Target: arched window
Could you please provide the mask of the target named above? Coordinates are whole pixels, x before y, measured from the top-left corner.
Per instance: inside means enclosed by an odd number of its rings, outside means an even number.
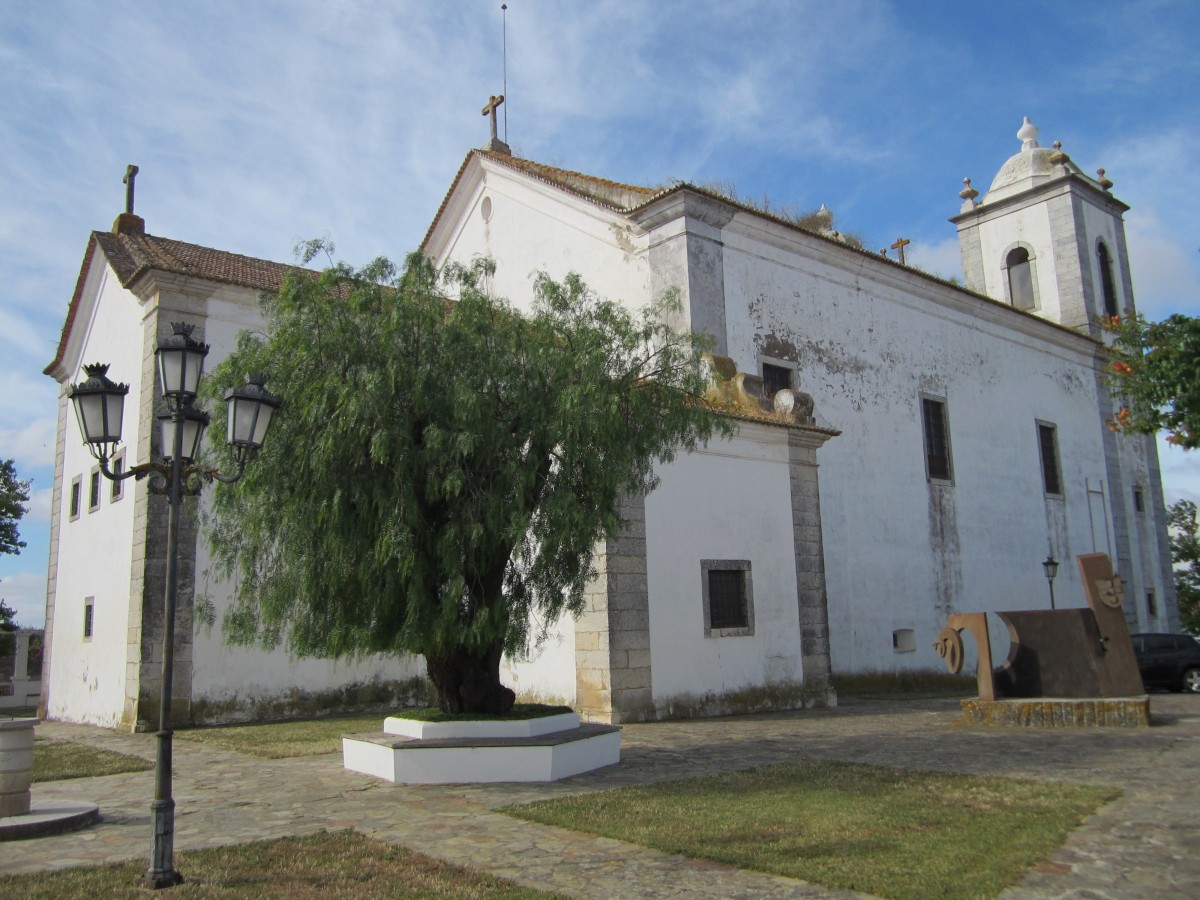
[[[1035,305],[1032,268],[1029,253],[1024,247],[1018,247],[1007,253],[1006,264],[1008,278],[1010,301],[1013,306],[1020,309],[1032,309]]]
[[[1097,243],[1097,254],[1101,278],[1102,291],[1105,314],[1110,317],[1116,317],[1119,313],[1114,280],[1112,262],[1106,246],[1102,241]]]

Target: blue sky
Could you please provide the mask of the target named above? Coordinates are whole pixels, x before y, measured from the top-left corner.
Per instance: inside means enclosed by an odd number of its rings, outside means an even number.
[[[982,190],[1019,145],[1014,134],[1026,114],[1088,172],[1102,165],[1130,210],[1126,220],[1138,306],[1153,319],[1177,311],[1200,315],[1200,236],[1193,207],[1200,192],[1200,54],[1200,5],[1186,0],[1091,4],[912,2],[544,2],[509,0],[507,135],[517,155],[626,182],[656,186],[674,179],[733,185],[740,195],[806,210],[826,202],[841,226],[880,248],[905,235],[911,261],[946,275],[960,270],[952,224],[964,175]],[[52,358],[90,230],[107,229],[124,205],[124,167],[138,164],[137,210],[153,234],[287,262],[299,240],[329,236],[343,259],[360,264],[383,253],[397,259],[416,247],[464,155],[489,136],[480,108],[502,86],[500,2],[468,0],[454,3],[280,0],[155,3],[39,0],[0,7],[0,285],[0,458],[14,457],[22,477],[33,478],[34,499],[21,531],[29,546],[19,557],[0,557],[0,590],[26,626],[42,623],[57,386],[40,372]],[[1163,448],[1166,499],[1200,498],[1200,455]]]

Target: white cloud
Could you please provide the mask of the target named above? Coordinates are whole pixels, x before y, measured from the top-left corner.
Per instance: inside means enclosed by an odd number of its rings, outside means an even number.
[[[44,571],[30,571],[26,570],[7,575],[0,580],[0,595],[15,612],[16,623],[24,628],[44,628],[45,614],[46,576]]]
[[[962,271],[960,247],[957,237],[953,237],[935,242],[915,241],[906,248],[906,260],[913,266],[946,279],[962,279]]]
[[[7,458],[13,458],[19,472],[42,467],[53,467],[56,443],[56,420],[52,418],[40,418],[14,429],[0,428],[0,446]]]
[[[52,486],[31,491],[30,499],[26,507],[26,513],[20,524],[38,523],[40,525],[48,525],[50,520],[53,490]]]

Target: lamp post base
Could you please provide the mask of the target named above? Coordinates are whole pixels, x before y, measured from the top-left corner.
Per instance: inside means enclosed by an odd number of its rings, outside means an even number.
[[[185,877],[173,867],[174,799],[153,800],[150,805],[154,827],[150,865],[138,883],[144,887],[155,889],[170,887],[183,883]]]

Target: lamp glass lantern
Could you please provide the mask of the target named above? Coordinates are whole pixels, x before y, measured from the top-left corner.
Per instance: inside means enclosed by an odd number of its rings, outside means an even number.
[[[228,441],[234,448],[239,459],[261,449],[274,412],[282,403],[282,399],[265,390],[266,376],[257,374],[248,375],[246,384],[227,393],[225,399],[228,404]]]
[[[196,341],[191,336],[195,327],[189,323],[172,323],[173,334],[160,341],[155,351],[162,390],[169,402],[195,398],[203,370],[203,362],[209,351],[209,345]]]
[[[181,420],[179,424],[182,431],[182,444],[181,461],[187,465],[197,458],[205,431],[210,421],[209,414],[191,405],[182,405],[177,413],[164,413],[156,416],[160,423],[162,443],[162,454],[167,460],[173,456],[174,441],[175,415],[179,415]]]
[[[121,439],[124,400],[129,390],[129,384],[116,384],[107,377],[108,364],[91,364],[83,367],[88,377],[85,381],[70,388],[68,395],[74,405],[81,433],[90,451],[95,458],[105,460],[111,456]]]
[[[1056,576],[1059,564],[1052,556],[1048,556],[1042,563],[1047,580],[1052,582]]]

